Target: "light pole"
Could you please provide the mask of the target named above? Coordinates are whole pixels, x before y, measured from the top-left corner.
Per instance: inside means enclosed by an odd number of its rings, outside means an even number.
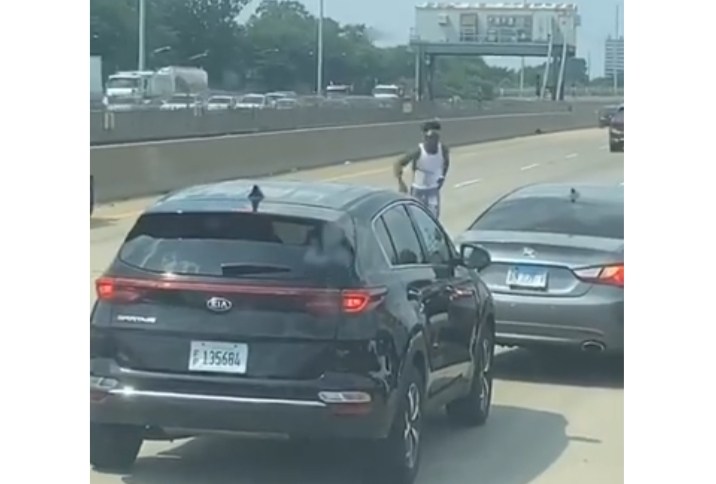
[[[138,71],[144,71],[146,66],[145,51],[145,27],[146,19],[145,0],[139,0],[139,6],[138,45]]]
[[[521,58],[521,63],[519,81],[519,96],[522,97],[524,96],[524,86],[525,80],[524,76],[525,72],[525,58],[523,55]],[[523,0],[522,4],[522,8],[526,8],[527,7],[526,0]]]
[[[317,54],[317,68],[316,93],[320,96],[323,92],[323,58],[324,54],[323,41],[324,11],[324,0],[319,0],[319,8]]]

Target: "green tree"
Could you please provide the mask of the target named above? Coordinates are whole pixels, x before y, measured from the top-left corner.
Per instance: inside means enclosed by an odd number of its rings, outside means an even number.
[[[267,0],[262,3],[247,24],[243,40],[248,48],[246,54],[251,84],[261,86],[268,90],[288,89],[295,88],[309,89],[315,82],[316,38],[317,25],[316,20],[300,2]]]
[[[104,76],[121,69],[129,69],[136,68],[137,64],[138,41],[137,36],[137,17],[136,0],[90,0],[90,54],[102,56]]]
[[[205,68],[216,85],[225,84],[225,79],[234,77],[239,69],[243,67],[239,61],[242,53],[240,48],[242,35],[241,28],[236,19],[249,0],[153,0],[156,23],[154,27],[163,30],[165,38],[169,43],[165,58],[168,63],[183,65],[196,65]],[[161,49],[164,45],[157,45],[166,40],[155,39],[151,44]]]
[[[291,89],[303,92],[314,92],[316,84],[318,20],[297,0],[264,0],[244,27],[235,20],[249,0],[147,0],[146,39],[147,67],[154,68],[169,65],[197,65],[207,69],[212,86],[228,89],[250,88],[258,90],[278,90]],[[357,93],[368,94],[376,83],[402,82],[411,87],[414,70],[414,53],[406,46],[380,49],[373,43],[377,33],[364,25],[343,25],[328,17],[324,21],[324,82],[353,84]],[[102,56],[106,75],[117,70],[136,69],[138,52],[138,0],[91,0],[91,51]],[[437,75],[438,93],[468,97],[483,96],[496,85],[502,85],[510,74],[506,70],[489,67],[479,58],[440,59]]]

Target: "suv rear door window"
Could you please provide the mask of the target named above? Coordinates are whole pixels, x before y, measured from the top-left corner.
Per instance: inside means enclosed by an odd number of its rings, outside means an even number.
[[[403,205],[398,205],[387,210],[382,216],[391,238],[398,256],[397,261],[397,265],[417,264],[423,259],[422,251],[418,236],[408,215]]]
[[[376,235],[379,243],[383,249],[391,264],[396,265],[398,264],[398,256],[392,241],[382,217],[380,217],[375,222],[374,226]]]
[[[413,220],[425,247],[426,253],[426,258],[420,262],[428,264],[446,264],[453,258],[448,244],[446,235],[433,219],[424,209],[414,205],[409,205],[408,210]]]
[[[323,285],[341,283],[352,276],[354,264],[353,244],[338,224],[321,220],[264,214],[222,213],[152,213],[143,215],[129,233],[119,253],[119,259],[125,264],[153,273],[238,278],[262,278],[309,281]]]
[[[623,202],[619,200],[580,200],[573,203],[568,198],[526,197],[515,199],[508,199],[497,203],[473,223],[469,230],[484,231],[511,231],[534,232],[624,239],[624,217]]]

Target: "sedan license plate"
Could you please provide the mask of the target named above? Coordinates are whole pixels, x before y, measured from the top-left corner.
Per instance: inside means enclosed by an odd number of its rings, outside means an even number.
[[[520,287],[534,289],[545,289],[547,284],[547,273],[544,269],[529,267],[515,267],[508,271],[506,284],[511,287]]]
[[[247,369],[248,349],[248,345],[241,343],[211,342],[209,341],[192,341],[191,344],[189,360],[189,370],[199,372],[227,373],[234,374],[245,374]]]

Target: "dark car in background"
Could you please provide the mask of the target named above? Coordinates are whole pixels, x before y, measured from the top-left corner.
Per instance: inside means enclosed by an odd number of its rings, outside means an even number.
[[[609,128],[609,146],[611,152],[624,152],[624,107],[622,104],[611,118]]]
[[[443,227],[414,199],[386,190],[346,185],[266,181],[254,182],[234,181],[185,189],[162,198],[137,220],[107,271],[96,282],[97,298],[91,314],[91,462],[95,467],[121,469],[132,465],[144,440],[162,436],[241,432],[288,435],[294,437],[355,439],[372,442],[371,468],[377,469],[377,479],[394,484],[413,483],[418,469],[425,411],[446,406],[449,419],[466,426],[482,425],[487,420],[491,406],[495,316],[492,298],[478,272],[489,266],[489,254],[479,247],[466,243],[458,252]]]
[[[608,127],[611,121],[612,116],[617,112],[620,106],[618,105],[613,105],[611,106],[606,106],[602,108],[598,112],[598,125],[600,128],[604,128]]]
[[[593,352],[623,353],[624,340],[624,190],[620,185],[601,185],[537,184],[515,190],[497,201],[476,219],[457,241],[478,244],[490,253],[492,263],[480,274],[493,294],[497,318],[496,328],[498,344],[532,348],[570,348]]]
[[[95,202],[95,194],[94,179],[93,175],[90,175],[90,213],[92,217],[92,215],[94,210]]]

